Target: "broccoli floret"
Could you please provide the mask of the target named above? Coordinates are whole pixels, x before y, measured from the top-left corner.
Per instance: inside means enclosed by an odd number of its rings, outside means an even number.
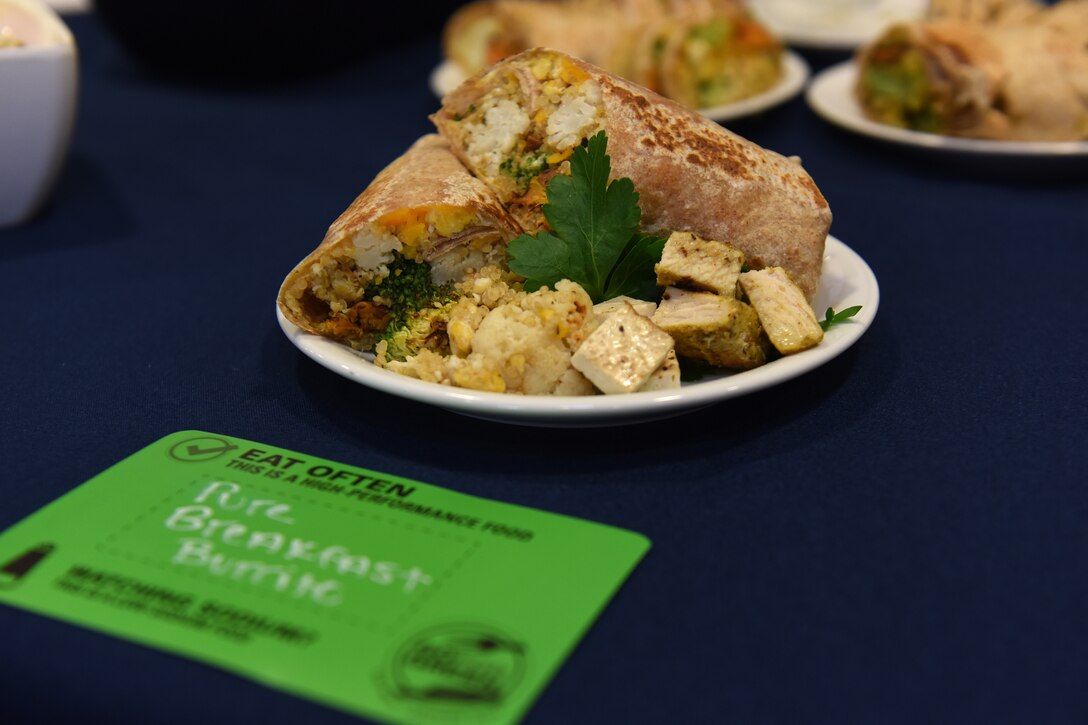
[[[381,337],[387,344],[385,359],[402,361],[426,348],[442,354],[449,354],[449,342],[444,323],[448,320],[449,308],[455,303],[449,302],[442,306],[422,309],[409,318],[405,324],[398,328],[388,327]]]
[[[512,177],[518,185],[520,193],[524,193],[532,179],[547,169],[546,154],[541,152],[527,154],[519,161],[511,157],[502,162],[499,167],[500,171]]]
[[[367,290],[368,295],[390,309],[390,320],[378,337],[390,343],[391,358],[401,359],[408,354],[413,354],[426,344],[435,332],[443,332],[434,325],[439,318],[435,313],[453,301],[456,295],[452,283],[436,286],[432,280],[430,265],[424,262],[417,262],[398,256],[389,265],[389,275],[376,285]]]

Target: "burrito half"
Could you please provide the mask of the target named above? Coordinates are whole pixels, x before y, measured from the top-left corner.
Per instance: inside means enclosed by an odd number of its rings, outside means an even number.
[[[1083,43],[1088,34],[1088,22],[1055,22],[1045,10],[1022,24],[998,23],[978,24],[955,21],[932,21],[900,24],[891,27],[858,54],[859,77],[855,95],[867,116],[881,123],[937,134],[1005,140],[1076,140],[1088,138],[1088,50]],[[1065,9],[1055,17],[1074,20],[1076,14]]]
[[[602,129],[608,134],[613,178],[629,177],[640,195],[643,231],[666,236],[673,231],[690,231],[702,237],[730,242],[743,251],[750,267],[782,266],[810,299],[817,287],[831,214],[826,201],[797,158],[787,158],[752,143],[680,105],[589,64],[553,50],[536,48],[511,57],[470,79],[443,100],[442,108],[432,118],[455,152],[475,175],[487,182],[524,226],[531,229],[544,226],[540,208],[546,201],[546,184],[558,174],[569,174],[569,158],[574,149]]]
[[[360,349],[370,349],[394,325],[403,326],[416,310],[396,309],[407,293],[414,295],[411,303],[425,314],[441,301],[443,288],[488,265],[503,263],[506,243],[522,231],[489,188],[472,176],[451,152],[446,142],[435,133],[419,139],[407,152],[383,170],[330,227],[321,244],[287,276],[279,292],[278,303],[287,320],[310,332],[330,337]],[[441,320],[435,319],[431,330],[426,319],[415,319],[420,325],[413,348],[425,344],[432,333],[442,334]]]
[[[548,0],[478,0],[463,7],[450,18],[443,33],[444,54],[471,75],[508,56],[533,47],[547,47],[560,50],[669,97],[691,108],[707,108],[740,100],[767,90],[781,78],[782,45],[738,3],[724,0],[570,0],[561,3]]]

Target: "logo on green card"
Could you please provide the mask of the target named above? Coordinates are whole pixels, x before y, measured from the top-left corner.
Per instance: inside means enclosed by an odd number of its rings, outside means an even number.
[[[206,462],[238,449],[238,446],[225,439],[214,436],[202,436],[184,440],[171,447],[168,455],[175,460],[182,462]]]
[[[55,545],[50,543],[44,543],[27,550],[14,558],[0,565],[0,587],[7,588],[15,585],[55,549]]]
[[[521,681],[525,668],[526,646],[489,626],[463,623],[435,627],[424,631],[409,639],[394,655],[387,684],[388,693],[396,698],[426,705],[497,705],[502,703]]]

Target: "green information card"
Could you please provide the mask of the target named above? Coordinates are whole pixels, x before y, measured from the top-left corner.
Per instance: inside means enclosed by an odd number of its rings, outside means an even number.
[[[0,601],[196,659],[283,690],[377,719],[398,723],[513,723],[520,719],[650,545],[642,535],[594,523],[473,497],[422,483],[227,436],[188,430],[171,435],[125,459],[0,535]]]

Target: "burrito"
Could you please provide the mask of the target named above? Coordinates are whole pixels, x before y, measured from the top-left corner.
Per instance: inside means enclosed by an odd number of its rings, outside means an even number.
[[[624,13],[618,3],[594,2],[556,2],[552,0],[478,0],[462,7],[450,17],[443,31],[444,54],[468,74],[473,74],[508,56],[537,45],[561,48],[599,66],[617,69],[627,64],[627,37],[640,23],[629,13]]]
[[[1083,43],[1088,34],[1088,2],[1067,2],[1039,12],[1020,23],[1008,21],[977,23],[950,20],[895,24],[858,54],[859,75],[855,96],[867,116],[881,123],[937,134],[1005,140],[1052,141],[1088,139],[1088,50]]]
[[[565,3],[546,0],[484,0],[465,5],[451,17],[444,30],[443,45],[446,56],[471,75],[508,56],[535,46],[558,49],[694,108],[706,108],[740,100],[767,90],[781,78],[783,49],[781,42],[765,29],[736,0],[569,0]]]
[[[1043,3],[1036,0],[930,0],[926,17],[931,20],[954,20],[978,24],[994,25],[1001,24],[1019,24],[1037,17],[1046,7]]]
[[[641,41],[630,56],[633,63],[642,62],[644,70],[620,74],[691,108],[705,109],[742,100],[771,89],[782,77],[783,44],[742,7],[714,8],[675,14],[641,31]]]
[[[744,139],[691,110],[594,66],[554,50],[537,48],[512,56],[469,80],[443,99],[442,108],[431,117],[458,157],[479,178],[486,182],[523,226],[531,230],[542,228],[547,183],[558,174],[569,174],[569,158],[574,149],[601,130],[607,132],[612,178],[630,177],[640,197],[642,231],[666,237],[673,231],[688,231],[705,238],[727,241],[743,251],[750,267],[782,266],[811,300],[820,277],[824,245],[832,217],[828,204],[797,158],[787,158]]]
[[[330,337],[358,349],[369,350],[381,339],[400,332],[405,354],[433,344],[442,345],[443,320],[434,312],[454,297],[452,285],[480,269],[504,263],[506,243],[522,232],[517,222],[508,214],[493,191],[467,171],[438,134],[429,134],[416,141],[402,156],[385,168],[330,227],[321,244],[289,273],[281,287],[277,301],[285,318],[308,332]]]

